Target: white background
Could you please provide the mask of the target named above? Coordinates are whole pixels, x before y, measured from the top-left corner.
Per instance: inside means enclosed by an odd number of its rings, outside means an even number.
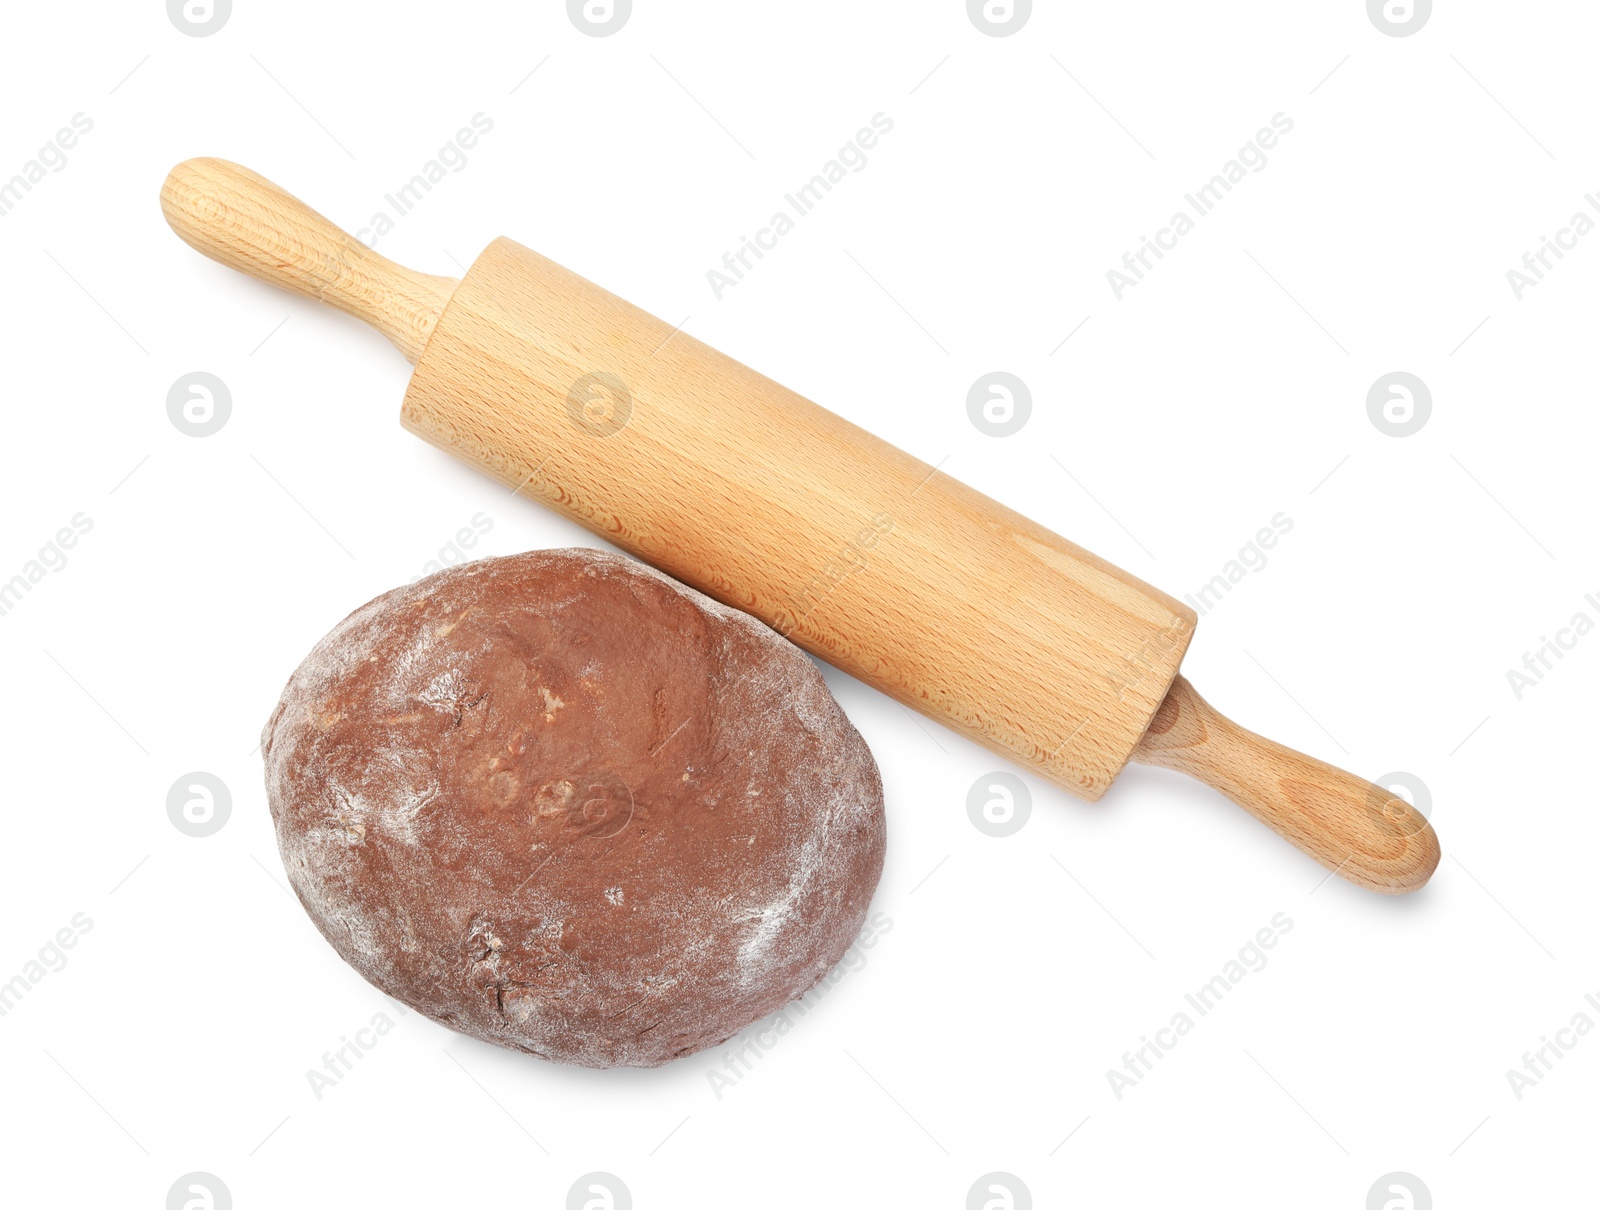
[[[0,885],[0,981],[19,973],[77,912],[93,927],[0,1021],[7,1201],[160,1207],[180,1173],[215,1173],[239,1206],[562,1205],[576,1176],[603,1169],[647,1206],[962,1205],[980,1173],[1012,1172],[1040,1204],[1361,1207],[1382,1173],[1414,1172],[1441,1206],[1575,1204],[1592,1190],[1600,1037],[1589,1035],[1519,1101],[1505,1076],[1600,993],[1593,942],[1595,635],[1518,700],[1505,674],[1600,592],[1594,533],[1596,236],[1517,301],[1505,275],[1600,189],[1593,125],[1593,5],[1449,3],[1411,37],[1380,34],[1360,3],[1044,4],[1015,36],[985,37],[956,0],[787,5],[641,0],[619,34],[585,37],[553,0],[448,5],[242,0],[215,36],[181,35],[157,0],[7,7],[0,178],[20,169],[77,112],[94,128],[0,223],[7,428],[0,472],[0,580],[18,573],[77,512],[94,528],[0,623],[7,808]],[[415,575],[479,511],[495,524],[476,554],[595,543],[589,535],[415,441],[395,422],[409,367],[376,332],[205,261],[167,231],[156,202],[164,172],[183,157],[220,154],[258,169],[354,230],[479,111],[495,128],[379,246],[403,264],[454,275],[495,235],[514,237],[1174,593],[1194,592],[1280,511],[1294,529],[1202,622],[1184,670],[1210,701],[1243,723],[1370,777],[1406,770],[1427,784],[1446,857],[1425,892],[1394,901],[1343,884],[1200,784],[1135,766],[1094,806],[1031,779],[1033,815],[1014,837],[985,837],[966,817],[968,788],[1003,762],[829,669],[829,682],[883,768],[891,847],[874,908],[893,921],[856,970],[720,1100],[707,1078],[721,1051],[648,1072],[560,1068],[463,1039],[390,1005],[335,958],[285,887],[260,781],[257,735],[287,676],[319,636],[357,604]],[[895,122],[868,161],[719,302],[705,275],[879,111]],[[1279,111],[1295,122],[1269,158],[1119,303],[1104,276]],[[1269,958],[1121,1100],[1105,1076],[1280,911],[1295,922]],[[982,436],[965,413],[968,386],[998,368],[1030,385],[1034,413],[1016,437]],[[194,840],[167,820],[168,787],[193,769],[222,777],[234,804],[221,832]],[[220,375],[233,394],[227,426],[198,440],[168,421],[166,390],[193,369]],[[1430,422],[1399,440],[1368,420],[1368,386],[1398,368],[1432,388]],[[397,1027],[319,1101],[305,1072],[380,1011]]]

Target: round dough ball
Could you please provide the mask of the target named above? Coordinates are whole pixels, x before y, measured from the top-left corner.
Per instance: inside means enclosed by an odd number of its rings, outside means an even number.
[[[885,836],[881,781],[874,760],[809,658],[769,628],[631,559],[591,550],[550,550],[465,564],[377,597],[325,636],[291,678],[262,738],[269,800],[287,875],[311,918],[341,956],[380,990],[460,1032],[553,1060],[596,1066],[652,1066],[718,1044],[812,988],[857,937],[883,865]]]

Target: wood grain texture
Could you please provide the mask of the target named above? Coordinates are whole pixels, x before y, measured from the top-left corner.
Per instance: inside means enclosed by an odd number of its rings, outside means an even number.
[[[1197,615],[1169,596],[522,246],[496,240],[460,283],[394,266],[258,175],[222,160],[191,160],[172,170],[161,196],[171,226],[203,254],[299,294],[329,302],[379,328],[417,365],[401,411],[405,427],[703,592],[749,613],[864,682],[1088,800],[1098,798],[1130,758],[1184,772],[1212,785],[1336,873],[1370,889],[1397,894],[1424,885],[1439,860],[1438,840],[1423,816],[1385,790],[1243,729],[1213,711],[1177,673]]]
[[[512,240],[498,240],[473,266],[454,295],[417,366],[401,412],[406,427],[703,592],[760,618],[803,647],[882,691],[1088,800],[1101,795],[1122,767],[1164,696],[1194,629],[1195,613],[1174,599]]]
[[[181,162],[167,177],[160,196],[165,217],[179,237],[210,258],[299,295],[330,304],[378,328],[415,364],[457,280],[415,272],[385,259],[262,176],[227,160],[203,158]]]
[[[1136,762],[1173,769],[1205,782],[1258,818],[1330,870],[1368,889],[1391,894],[1411,892],[1428,882],[1441,857],[1438,840],[1430,824],[1415,808],[1385,789],[1242,728],[1211,708],[1180,675],[1132,756]]]

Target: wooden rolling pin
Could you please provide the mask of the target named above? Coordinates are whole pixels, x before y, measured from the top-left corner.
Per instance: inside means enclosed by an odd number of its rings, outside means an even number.
[[[511,240],[494,241],[461,280],[412,272],[387,260],[257,174],[222,159],[195,159],[176,166],[161,191],[166,220],[186,242],[213,259],[304,296],[325,301],[379,328],[415,365],[400,417],[410,430],[710,596],[753,614],[819,657],[1086,800],[1098,799],[1129,759],[1182,771],[1213,786],[1331,870],[1369,889],[1396,894],[1423,886],[1440,859],[1436,836],[1424,817],[1389,791],[1242,729],[1213,711],[1177,672],[1198,618],[1182,603]]]

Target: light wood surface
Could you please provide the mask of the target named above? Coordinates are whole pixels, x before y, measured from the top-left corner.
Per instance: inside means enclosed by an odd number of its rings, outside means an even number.
[[[1367,783],[1232,726],[1198,700],[1176,674],[1197,620],[1193,611],[1167,595],[532,251],[504,238],[490,245],[461,282],[408,272],[371,252],[268,182],[222,160],[180,164],[162,193],[169,220],[189,243],[213,258],[370,320],[417,363],[401,412],[405,427],[697,589],[760,618],[792,640],[879,690],[1085,799],[1099,798],[1131,756],[1183,770],[1216,786],[1340,875],[1380,891],[1421,886],[1438,856],[1428,824],[1404,838],[1387,810],[1359,811]]]
[[[1180,674],[1132,756],[1136,762],[1176,770],[1209,784],[1332,871],[1369,889],[1395,894],[1413,891],[1427,882],[1441,858],[1437,837],[1426,819],[1411,805],[1389,791],[1240,727],[1215,711]]]
[[[456,279],[419,273],[390,262],[263,177],[230,161],[202,157],[179,164],[168,176],[161,192],[162,209],[173,230],[194,248],[214,260],[304,297],[329,303],[380,330],[415,364],[439,315],[456,286]]]
[[[800,645],[873,686],[1085,798],[1098,798],[1118,772],[1162,699],[1194,628],[1194,612],[1156,589],[526,248],[502,238],[483,253],[455,293],[417,367],[401,409],[404,426],[705,593],[759,617]],[[601,422],[578,423],[571,401],[574,385],[597,373],[611,380],[588,391]]]

